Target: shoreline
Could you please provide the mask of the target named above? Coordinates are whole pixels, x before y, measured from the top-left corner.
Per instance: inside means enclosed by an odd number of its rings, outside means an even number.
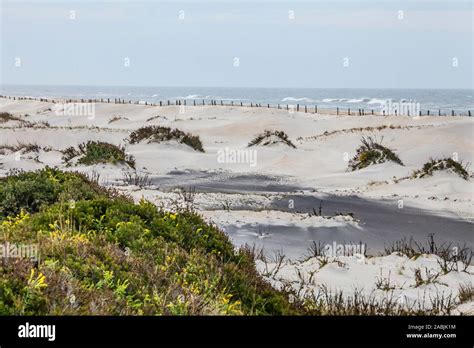
[[[224,102],[224,100],[214,99],[165,99],[155,103],[150,101],[115,98],[113,102],[110,98],[90,99],[52,98],[48,98],[7,95],[0,95],[0,99],[8,99],[32,101],[37,101],[56,104],[59,103],[68,103],[72,104],[85,103],[94,103],[126,105],[141,105],[153,107],[177,106],[184,107],[191,107],[207,106],[260,108],[284,110],[292,114],[298,112],[317,115],[319,114],[341,116],[377,116],[420,117],[424,116],[455,117],[472,117],[472,109],[466,109],[462,110],[456,109],[423,109],[411,111],[412,107],[399,114],[395,111],[386,114],[385,111],[377,111],[378,108],[358,108],[347,106],[320,107],[315,103],[309,104],[301,103],[296,100],[291,103],[286,102],[275,104],[265,103],[249,102],[238,101]],[[400,104],[397,108],[403,109]],[[401,103],[395,102],[396,105]]]

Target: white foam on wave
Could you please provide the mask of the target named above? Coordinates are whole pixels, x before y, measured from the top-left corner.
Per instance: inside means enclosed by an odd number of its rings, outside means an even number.
[[[296,98],[294,97],[286,97],[282,99],[282,102],[289,101],[297,102],[302,101],[310,103],[311,102],[315,102],[315,100],[305,97]]]
[[[348,102],[348,99],[344,98],[325,98],[327,99],[323,99],[322,102],[330,103],[335,102]]]
[[[371,99],[369,98],[362,98],[358,99],[350,99],[346,101],[349,103],[360,103],[367,102]]]
[[[372,98],[371,100],[366,103],[370,105],[375,104],[379,104],[381,105],[386,103],[387,101],[386,99],[382,99]]]

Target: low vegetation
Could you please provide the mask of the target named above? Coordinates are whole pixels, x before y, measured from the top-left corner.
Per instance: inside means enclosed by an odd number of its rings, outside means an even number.
[[[1,112],[0,115],[0,123],[5,123],[9,121],[18,121],[23,122],[23,120],[22,119],[11,114],[7,112]]]
[[[384,315],[382,316],[391,315],[401,316],[410,315],[443,315],[450,314],[456,304],[454,296],[447,296],[438,293],[429,300],[429,308],[422,308],[417,304],[404,304],[400,303],[399,297],[395,295],[394,289],[386,290],[387,294],[382,299],[373,294],[367,295],[363,293],[362,289],[354,289],[352,295],[345,294],[340,290],[332,290],[325,286],[319,286],[319,289],[308,297],[306,301],[310,304],[308,309],[311,309],[313,315],[341,315],[345,316],[364,315]]]
[[[148,174],[137,172],[136,170],[132,172],[127,171],[123,171],[123,177],[122,179],[125,184],[130,185],[139,186],[137,187],[143,188],[151,185],[153,183],[150,179]]]
[[[122,120],[130,120],[126,117],[117,116],[113,116],[108,122],[109,124],[115,122]]]
[[[371,126],[363,127],[356,127],[344,129],[339,129],[331,131],[326,131],[321,134],[307,137],[303,138],[304,137],[299,137],[295,140],[299,141],[312,140],[316,140],[327,137],[335,135],[353,133],[370,132],[374,132],[386,130],[401,130],[420,129],[434,127],[431,125],[403,126],[399,125],[395,125],[390,124],[390,125]]]
[[[100,141],[87,141],[89,142],[80,144],[77,149],[74,147],[69,147],[62,151],[63,155],[63,160],[68,163],[73,159],[80,156],[77,162],[79,164],[90,165],[102,163],[110,163],[112,164],[125,163],[134,169],[135,165],[135,161],[133,156],[127,155],[123,147]]]
[[[273,289],[256,271],[252,253],[246,249],[236,251],[226,235],[214,226],[208,224],[198,215],[185,209],[173,212],[160,210],[146,200],[136,204],[130,199],[115,192],[102,188],[79,173],[67,173],[47,168],[40,171],[19,174],[0,179],[0,243],[36,246],[39,258],[10,258],[0,264],[0,314],[5,315],[243,315],[288,315],[305,312],[290,302],[286,293]]]
[[[131,144],[135,144],[140,142],[144,140],[148,140],[150,142],[160,142],[174,140],[180,143],[187,145],[197,151],[204,152],[203,146],[199,136],[195,136],[191,134],[182,131],[178,129],[172,129],[168,127],[154,126],[145,126],[147,127],[142,127],[136,130],[131,133],[129,139]]]
[[[414,171],[412,176],[416,178],[422,178],[428,176],[432,176],[435,171],[449,170],[455,173],[465,180],[469,180],[469,175],[467,166],[451,158],[446,158],[442,159],[431,159],[423,165],[422,169]]]
[[[371,165],[383,163],[389,161],[395,162],[400,165],[404,165],[403,164],[399,157],[390,149],[384,146],[374,138],[370,137],[362,137],[361,141],[362,145],[358,148],[355,155],[349,162],[349,168],[353,171],[362,169],[367,167]]]
[[[459,295],[458,295],[460,303],[464,303],[472,301],[474,301],[474,287],[471,282],[467,284],[461,284],[459,288]]]
[[[425,254],[431,254],[439,257],[438,261],[441,271],[445,274],[451,271],[465,271],[471,263],[473,257],[473,253],[471,249],[465,245],[456,245],[450,242],[439,243],[435,239],[434,235],[430,234],[426,242],[416,242],[413,238],[407,239],[406,238],[396,241],[389,245],[385,246],[383,255],[389,255],[395,252],[400,253],[407,256],[407,257],[415,259]]]
[[[280,143],[285,144],[290,147],[295,148],[297,147],[290,141],[288,136],[285,132],[281,131],[275,131],[265,130],[264,132],[256,136],[248,145],[249,147],[254,146],[267,146]]]
[[[50,124],[46,121],[41,121],[33,122],[25,120],[19,117],[13,115],[7,112],[0,112],[0,124],[6,123],[10,121],[15,121],[19,123],[16,127],[39,128],[46,128],[50,127]],[[29,115],[24,115],[27,116]]]
[[[48,152],[52,150],[52,148],[50,147],[42,147],[39,145],[35,143],[28,143],[18,142],[18,143],[14,145],[10,145],[6,144],[0,145],[0,155],[4,155],[8,152],[12,153],[15,152],[21,151],[23,153],[34,152],[38,152],[41,150]]]

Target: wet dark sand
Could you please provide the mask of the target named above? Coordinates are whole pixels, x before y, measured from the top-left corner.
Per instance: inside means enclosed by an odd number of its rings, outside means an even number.
[[[197,172],[195,171],[188,172],[182,171],[173,171],[164,176],[151,178],[152,183],[158,186],[163,190],[172,189],[178,187],[192,187],[198,192],[221,193],[249,193],[253,192],[257,193],[268,192],[274,193],[279,192],[294,192],[299,190],[310,189],[294,185],[283,183],[280,178],[263,175],[248,175],[224,173]]]
[[[375,255],[384,250],[385,246],[404,238],[424,243],[428,240],[429,234],[434,234],[435,240],[441,243],[449,243],[474,248],[474,225],[467,221],[453,217],[439,216],[427,211],[407,206],[399,210],[397,200],[389,201],[378,201],[366,200],[356,196],[326,196],[321,198],[289,194],[285,198],[274,201],[272,205],[275,210],[288,211],[297,211],[305,213],[312,213],[314,207],[317,212],[322,199],[322,216],[332,216],[338,213],[353,213],[355,218],[359,220],[359,229],[353,226],[335,227],[321,227],[304,229],[296,226],[259,226],[257,230],[254,226],[244,226],[240,228],[233,226],[226,226],[226,230],[234,240],[236,244],[254,244],[258,247],[263,247],[268,250],[282,250],[289,255],[294,256],[300,255],[306,251],[313,241],[320,241],[324,244],[336,242],[342,244],[351,242],[356,243],[361,242],[367,244],[368,253]],[[259,238],[255,234],[258,230],[272,234],[269,238]],[[289,200],[293,200],[295,209],[288,208]]]
[[[258,227],[249,225],[238,227],[232,225],[222,226],[237,245],[248,244],[263,247],[268,251],[281,250],[286,254],[293,257],[299,257],[306,252],[312,241],[320,241],[324,243],[366,243],[370,254],[377,254],[393,242],[405,238],[424,243],[430,234],[434,234],[436,241],[464,245],[474,249],[474,224],[454,216],[441,216],[429,211],[407,206],[398,209],[398,200],[369,200],[354,196],[332,196],[322,195],[318,197],[302,193],[306,188],[284,183],[280,179],[262,175],[245,175],[197,172],[170,172],[168,176],[154,179],[154,183],[164,189],[171,189],[179,186],[194,187],[197,192],[246,193],[261,193],[266,192],[283,194],[284,198],[276,199],[272,204],[271,209],[289,212],[312,213],[313,209],[318,213],[321,202],[322,216],[332,216],[338,213],[353,213],[355,218],[360,220],[359,228],[353,226],[305,228],[294,226],[259,225]],[[269,237],[263,238],[259,237],[259,233],[268,233]],[[289,208],[290,200],[293,200],[293,208]],[[246,206],[236,208],[245,210]]]

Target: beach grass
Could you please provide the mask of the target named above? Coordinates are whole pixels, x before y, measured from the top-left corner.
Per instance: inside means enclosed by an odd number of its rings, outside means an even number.
[[[414,171],[412,176],[415,178],[421,178],[434,175],[432,174],[437,171],[450,170],[458,175],[465,180],[469,180],[469,173],[466,165],[451,158],[445,158],[441,159],[431,159],[423,165],[421,169]]]
[[[275,131],[265,130],[264,132],[258,135],[253,139],[249,142],[248,147],[260,145],[258,146],[267,146],[279,143],[283,143],[287,145],[292,148],[296,148],[296,146],[292,143],[287,134],[283,131]]]
[[[161,142],[166,141],[175,140],[179,143],[187,145],[195,150],[200,152],[204,152],[203,145],[199,137],[182,131],[176,128],[172,129],[168,127],[154,126],[145,126],[147,127],[142,127],[136,130],[131,133],[129,139],[131,144],[136,144],[144,140],[148,140],[150,142]]]
[[[89,142],[79,144],[78,148],[73,147],[69,147],[62,151],[63,155],[63,160],[68,163],[74,158],[79,157],[77,163],[79,164],[90,165],[102,163],[110,163],[112,164],[125,163],[134,169],[135,165],[135,159],[131,156],[126,154],[123,147],[108,143],[99,141],[87,141]]]
[[[402,161],[394,151],[381,144],[382,140],[377,142],[377,139],[369,136],[367,137],[362,137],[361,141],[362,145],[356,150],[356,154],[349,162],[349,168],[353,171],[362,169],[375,164],[378,164],[390,161],[394,162],[400,165],[403,165]]]

